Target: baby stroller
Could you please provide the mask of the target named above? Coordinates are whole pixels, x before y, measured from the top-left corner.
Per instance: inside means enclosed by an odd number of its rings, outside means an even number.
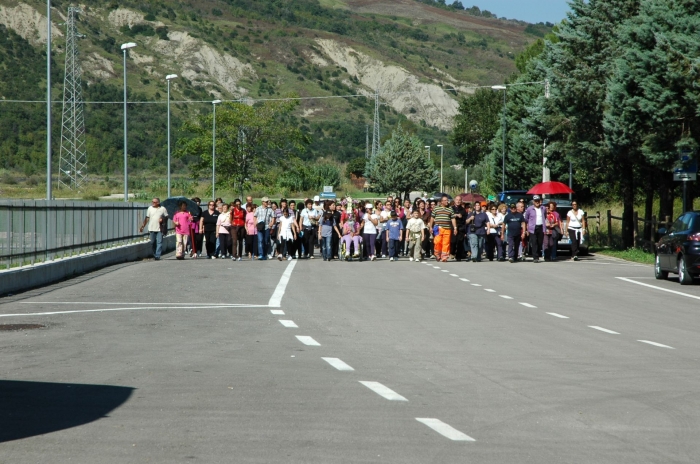
[[[359,236],[359,230],[360,224],[354,221],[354,215],[351,215],[351,217],[343,226],[343,236],[340,241],[340,250],[339,254],[341,261],[350,261],[354,259],[363,260],[363,253],[364,253],[362,237]]]

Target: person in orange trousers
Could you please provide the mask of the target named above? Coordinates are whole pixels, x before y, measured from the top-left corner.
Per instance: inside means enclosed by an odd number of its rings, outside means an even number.
[[[446,195],[441,198],[441,204],[433,209],[430,222],[430,229],[432,233],[435,224],[438,226],[438,234],[434,238],[434,248],[435,256],[437,261],[447,262],[450,255],[450,248],[451,236],[458,233],[454,212],[449,206],[449,199]]]

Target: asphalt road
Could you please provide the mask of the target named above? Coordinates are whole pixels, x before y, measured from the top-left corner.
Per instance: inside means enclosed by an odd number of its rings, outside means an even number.
[[[700,454],[700,284],[683,288],[675,281],[654,281],[652,268],[597,256],[575,263],[450,263],[294,261],[290,263],[217,260],[176,261],[170,256],[160,262],[150,261],[112,267],[77,279],[0,300],[0,324],[42,324],[43,328],[0,332],[0,462],[46,462],[109,463],[115,462],[298,463],[696,463]]]

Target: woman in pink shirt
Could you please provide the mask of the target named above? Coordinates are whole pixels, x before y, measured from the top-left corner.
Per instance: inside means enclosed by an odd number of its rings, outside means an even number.
[[[224,203],[222,206],[222,211],[217,220],[216,236],[219,242],[219,247],[220,253],[219,258],[227,258],[230,254],[231,246],[230,229],[231,225],[230,220],[230,214],[228,210],[228,204]]]
[[[173,216],[173,222],[175,226],[176,238],[176,259],[180,260],[184,260],[184,253],[190,233],[190,225],[192,221],[192,215],[187,210],[187,205],[183,200],[179,204],[179,211]]]
[[[245,220],[246,236],[245,240],[246,250],[250,259],[252,260],[253,256],[257,256],[256,252],[257,244],[257,238],[256,219],[254,215],[254,209],[253,205],[246,205],[246,211],[247,211]]]

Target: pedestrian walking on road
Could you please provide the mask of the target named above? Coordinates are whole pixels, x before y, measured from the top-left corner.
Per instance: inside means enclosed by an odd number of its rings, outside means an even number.
[[[487,213],[488,221],[486,225],[487,229],[486,242],[486,251],[487,257],[491,262],[495,257],[499,261],[504,261],[504,260],[501,236],[503,221],[504,217],[499,213],[495,204],[491,204]]]
[[[290,211],[286,206],[282,211],[282,216],[279,221],[278,228],[278,240],[280,244],[280,252],[277,259],[281,261],[285,258],[292,261],[293,257],[294,243],[298,232],[298,228],[294,216],[290,215]]]
[[[175,225],[176,241],[176,259],[180,260],[184,260],[188,241],[190,235],[192,220],[192,215],[187,210],[187,203],[181,200],[178,205],[180,210],[173,216],[173,224]]]
[[[386,224],[386,238],[389,245],[389,251],[390,261],[398,261],[400,254],[401,247],[400,246],[403,236],[404,227],[402,222],[398,216],[397,211],[391,211],[390,215],[390,219]]]
[[[379,222],[379,217],[373,213],[373,206],[370,202],[365,205],[365,210],[362,222],[363,236],[363,241],[367,250],[367,255],[370,261],[376,261],[376,257],[375,244],[377,232],[377,226]]]
[[[314,202],[310,199],[305,200],[305,208],[300,213],[299,226],[302,231],[302,242],[304,248],[305,258],[314,259],[314,242],[317,229],[318,220],[320,216],[317,210],[313,208]]]
[[[232,259],[235,260],[240,261],[243,254],[243,248],[245,237],[245,221],[246,211],[241,208],[241,199],[237,199],[232,203],[232,207],[230,211],[231,219],[231,229],[232,255]]]
[[[199,226],[202,212],[200,204],[201,204],[201,200],[198,196],[191,199],[197,206],[198,213],[192,216],[191,230],[192,236],[191,250],[190,257],[197,258],[203,254],[203,241],[204,235],[202,230],[200,230]]]
[[[556,261],[557,257],[556,251],[559,240],[562,236],[562,225],[560,216],[556,210],[557,203],[551,200],[547,206],[546,224],[543,246],[543,252],[545,261]]]
[[[216,209],[216,203],[213,201],[209,201],[207,210],[203,211],[200,217],[200,224],[199,228],[200,232],[203,232],[206,245],[207,255],[208,259],[215,259],[216,237],[216,226],[219,214],[220,214]]]
[[[217,242],[219,245],[217,258],[226,258],[230,253],[230,244],[231,246],[230,231],[231,226],[230,217],[230,213],[228,210],[228,204],[224,203],[222,206],[222,211],[217,219],[217,225],[216,232]]]
[[[148,229],[152,251],[155,260],[160,260],[162,249],[163,232],[167,229],[167,224],[168,214],[166,209],[160,205],[160,201],[159,198],[153,198],[151,206],[147,209],[146,216],[140,230],[141,233],[148,223]]]
[[[434,226],[438,226],[437,234],[434,233],[434,253],[437,261],[447,262],[450,256],[450,245],[452,240],[452,236],[457,234],[457,230],[455,218],[453,210],[449,206],[449,199],[446,195],[441,198],[441,205],[434,208],[431,214],[431,218],[430,227],[432,232]]]
[[[256,225],[258,241],[258,260],[267,260],[270,246],[270,231],[275,219],[274,214],[269,205],[269,197],[263,197],[261,206],[256,209],[254,215],[256,221]]]
[[[571,203],[572,209],[567,212],[566,234],[570,240],[571,246],[571,253],[574,261],[578,261],[579,246],[583,237],[587,231],[587,222],[585,212],[579,209],[577,200]]]
[[[508,246],[508,260],[510,263],[514,263],[518,261],[520,245],[526,234],[526,223],[523,212],[523,207],[522,203],[519,203],[519,207],[515,205],[511,205],[511,211],[507,213],[504,219],[505,229],[505,234]]]
[[[421,262],[421,253],[422,247],[425,237],[426,226],[424,222],[421,218],[418,209],[414,209],[411,214],[411,219],[408,220],[406,227],[406,233],[407,237],[409,261]]]
[[[487,214],[482,210],[482,206],[480,202],[475,202],[473,211],[468,216],[467,221],[468,234],[471,251],[471,256],[472,262],[481,262],[485,244],[486,230],[486,225],[489,221]]]
[[[527,208],[524,215],[527,222],[527,233],[534,263],[539,263],[539,259],[542,253],[542,249],[544,238],[544,233],[547,210],[542,204],[542,198],[538,195],[533,195],[533,204]]]
[[[319,223],[320,227],[319,226],[318,238],[321,245],[321,252],[323,261],[332,261],[334,254],[332,248],[334,232],[339,239],[341,235],[338,228],[333,212],[329,211],[325,211]]]

